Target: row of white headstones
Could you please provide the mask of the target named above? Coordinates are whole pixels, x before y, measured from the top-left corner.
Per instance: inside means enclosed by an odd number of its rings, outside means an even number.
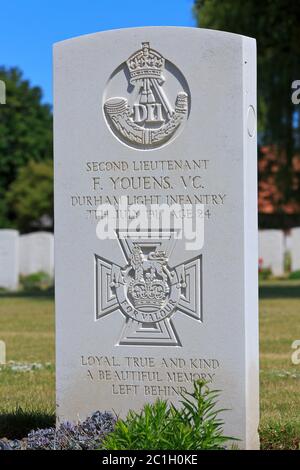
[[[17,289],[19,281],[19,275],[29,275],[41,271],[53,276],[54,272],[54,238],[52,233],[48,232],[36,232],[23,235],[20,235],[18,231],[2,229],[0,232],[0,287],[13,290]],[[259,231],[259,264],[260,268],[269,268],[274,276],[279,276],[284,274],[284,258],[286,253],[289,252],[291,256],[291,272],[300,270],[300,227],[291,230],[290,234],[286,235],[282,230],[263,230]]]
[[[259,231],[259,264],[260,268],[270,269],[274,276],[279,276],[283,275],[285,270],[284,264],[285,255],[289,252],[291,259],[291,264],[290,268],[292,272],[300,270],[300,226],[291,230],[289,234],[285,234],[282,230],[263,230]]]
[[[39,272],[44,272],[53,277],[54,272],[54,237],[52,233],[48,232],[36,232],[22,235],[16,230],[10,230],[2,229],[0,232],[0,288],[15,290],[18,288],[20,275],[28,275]]]

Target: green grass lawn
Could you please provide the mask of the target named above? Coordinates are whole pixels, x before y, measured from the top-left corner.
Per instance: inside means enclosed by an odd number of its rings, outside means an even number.
[[[54,304],[53,299],[45,297],[8,297],[0,296],[0,338],[6,342],[6,360],[28,365],[29,371],[18,371],[18,364],[10,364],[0,371],[0,437],[24,437],[31,428],[48,426],[54,424],[55,402],[54,337]]]
[[[300,449],[300,365],[293,365],[291,358],[292,350],[291,345],[295,339],[300,340],[300,285],[299,281],[290,282],[286,281],[266,282],[262,284],[260,291],[260,393],[261,418],[260,423],[261,446],[265,449]]]
[[[0,371],[0,437],[22,437],[33,428],[53,425],[55,420],[55,398],[54,341],[54,303],[52,297],[29,297],[0,295],[0,338],[7,343],[7,361],[14,361]],[[300,282],[283,282],[265,282],[260,288],[260,311],[261,391],[261,423],[260,427],[261,445],[263,449],[298,449],[300,444],[300,366],[293,365],[291,361],[291,344],[296,339],[300,339]],[[19,362],[27,369],[21,371]]]

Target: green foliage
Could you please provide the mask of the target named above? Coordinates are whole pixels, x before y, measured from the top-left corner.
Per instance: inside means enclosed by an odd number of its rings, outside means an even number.
[[[208,386],[202,381],[196,381],[194,385],[194,392],[182,394],[181,409],[169,404],[165,401],[158,400],[153,404],[146,404],[141,412],[130,411],[125,421],[120,419],[116,425],[114,432],[107,436],[103,443],[102,448],[108,450],[139,450],[143,449],[150,450],[198,450],[202,449],[216,450],[223,449],[227,441],[234,439],[223,435],[222,427],[224,423],[218,416],[222,410],[215,409],[218,392],[209,390]]]
[[[52,115],[50,106],[41,103],[42,95],[42,90],[38,87],[32,87],[28,81],[23,79],[22,72],[16,68],[7,69],[0,66],[0,80],[4,80],[6,87],[6,104],[0,107],[0,222],[1,226],[10,226],[14,219],[14,215],[7,206],[3,198],[12,182],[14,181],[18,173],[19,168],[27,164],[30,160],[37,161],[41,161],[52,158]]]
[[[272,272],[270,268],[261,268],[259,271],[259,279],[260,281],[269,279],[272,275]]]
[[[260,430],[261,450],[284,450],[288,449],[293,450],[300,450],[300,428],[299,421],[293,419],[285,422],[272,420],[264,427]]]
[[[195,0],[194,13],[200,27],[224,30],[256,38],[258,51],[258,110],[260,137],[261,144],[274,144],[278,151],[278,158],[283,153],[285,158],[280,165],[276,184],[282,193],[285,201],[300,201],[298,185],[300,176],[299,172],[293,171],[292,160],[300,145],[300,107],[292,103],[291,97],[292,91],[291,86],[293,81],[299,79],[300,75],[299,47],[300,41],[300,2],[295,2],[288,0],[271,0],[260,2],[248,0]]]
[[[291,274],[290,272],[289,279],[298,280],[300,279],[300,270],[295,270],[297,271],[293,271]]]
[[[35,162],[31,161],[24,167],[20,169],[17,178],[12,184],[5,198],[7,204],[15,215],[16,226],[23,231],[29,231],[36,229],[43,228],[42,218],[46,216],[51,222],[51,226],[53,223],[53,165],[51,159],[44,162]]]
[[[24,276],[20,275],[20,283],[23,290],[29,292],[42,291],[47,290],[51,288],[53,284],[53,279],[46,273],[41,271],[39,272]]]

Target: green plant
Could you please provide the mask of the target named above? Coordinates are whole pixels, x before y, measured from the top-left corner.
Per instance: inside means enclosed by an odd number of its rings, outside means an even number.
[[[196,381],[192,393],[182,393],[181,407],[177,408],[173,405],[169,405],[167,401],[158,400],[153,404],[146,404],[141,412],[130,411],[126,420],[118,420],[114,431],[105,438],[101,448],[108,450],[138,450],[142,449],[153,450],[219,450],[225,448],[225,443],[235,439],[223,435],[223,422],[218,416],[223,410],[215,409],[218,391],[209,389],[205,381]]]
[[[53,283],[52,277],[48,274],[42,271],[39,272],[24,276],[20,275],[20,284],[24,291],[30,292],[41,291],[46,290],[52,287]]]
[[[265,280],[269,279],[272,275],[272,272],[270,268],[261,268],[259,271],[259,280],[262,281],[260,280]]]
[[[289,279],[297,280],[300,279],[300,270],[296,270],[296,271],[291,272],[289,276]]]

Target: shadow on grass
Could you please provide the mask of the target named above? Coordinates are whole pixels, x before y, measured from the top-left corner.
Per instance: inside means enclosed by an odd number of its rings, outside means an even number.
[[[5,437],[9,439],[20,439],[26,437],[31,430],[35,430],[39,428],[47,428],[55,426],[55,413],[50,412],[43,412],[38,410],[26,411],[20,408],[19,408],[14,411],[8,413],[0,411],[0,439]]]
[[[265,299],[286,298],[300,298],[300,283],[294,285],[289,283],[290,284],[274,284],[276,283],[268,285],[267,284],[259,286],[259,295],[260,299]]]

